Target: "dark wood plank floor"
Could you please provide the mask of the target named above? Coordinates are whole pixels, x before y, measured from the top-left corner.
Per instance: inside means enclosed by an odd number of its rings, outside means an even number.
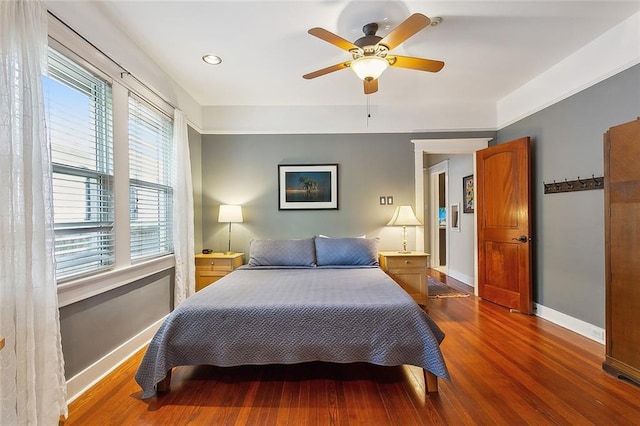
[[[138,353],[71,405],[64,426],[81,425],[364,425],[480,424],[484,425],[557,424],[640,425],[640,387],[605,374],[600,367],[605,353],[603,346],[539,318],[510,312],[506,309],[471,297],[430,299],[428,312],[446,333],[442,349],[452,377],[450,381],[440,380],[440,393],[425,397],[422,370],[411,366],[383,367],[365,364],[341,364],[314,363],[285,366],[253,366],[226,368],[208,367],[181,367],[174,370],[171,394],[144,400],[133,378],[143,352]]]

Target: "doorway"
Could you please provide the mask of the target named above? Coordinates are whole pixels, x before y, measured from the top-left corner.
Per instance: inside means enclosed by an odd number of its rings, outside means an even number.
[[[429,224],[429,219],[433,213],[429,211],[429,198],[427,198],[425,189],[429,188],[428,180],[426,179],[423,158],[425,154],[472,154],[474,159],[473,162],[475,166],[475,151],[488,147],[488,142],[493,138],[465,138],[461,139],[416,139],[411,141],[414,143],[414,166],[415,198],[416,214],[423,224]],[[425,251],[425,247],[429,246],[431,239],[430,227],[428,226],[417,227],[416,232],[416,249],[420,251]],[[477,230],[473,225],[473,277],[471,277],[475,293],[477,296]],[[449,258],[447,264],[451,263]]]

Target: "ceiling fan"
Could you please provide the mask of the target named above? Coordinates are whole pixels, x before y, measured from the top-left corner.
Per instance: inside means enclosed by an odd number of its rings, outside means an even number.
[[[419,13],[414,13],[383,38],[375,34],[378,29],[378,24],[374,23],[366,24],[363,28],[364,35],[353,43],[322,28],[311,28],[308,33],[349,52],[352,56],[352,60],[345,61],[304,75],[304,79],[312,79],[329,73],[347,68],[351,68],[364,83],[364,94],[375,93],[378,89],[378,78],[387,67],[391,66],[429,72],[438,72],[444,67],[444,61],[394,55],[390,51],[424,28],[430,25],[431,21],[428,17]]]

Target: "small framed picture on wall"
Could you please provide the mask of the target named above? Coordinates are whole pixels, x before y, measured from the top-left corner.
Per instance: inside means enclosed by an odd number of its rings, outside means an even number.
[[[463,178],[463,213],[474,213],[474,176],[470,175]]]

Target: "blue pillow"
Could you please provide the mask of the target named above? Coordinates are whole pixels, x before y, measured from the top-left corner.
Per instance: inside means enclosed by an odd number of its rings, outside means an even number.
[[[373,266],[378,265],[378,238],[369,239],[365,238],[325,238],[317,237],[315,240],[315,247],[318,266],[337,265],[368,266]]]
[[[250,243],[250,258],[248,264],[250,266],[316,266],[316,260],[314,240],[312,237],[307,239],[269,240],[252,240]]]

